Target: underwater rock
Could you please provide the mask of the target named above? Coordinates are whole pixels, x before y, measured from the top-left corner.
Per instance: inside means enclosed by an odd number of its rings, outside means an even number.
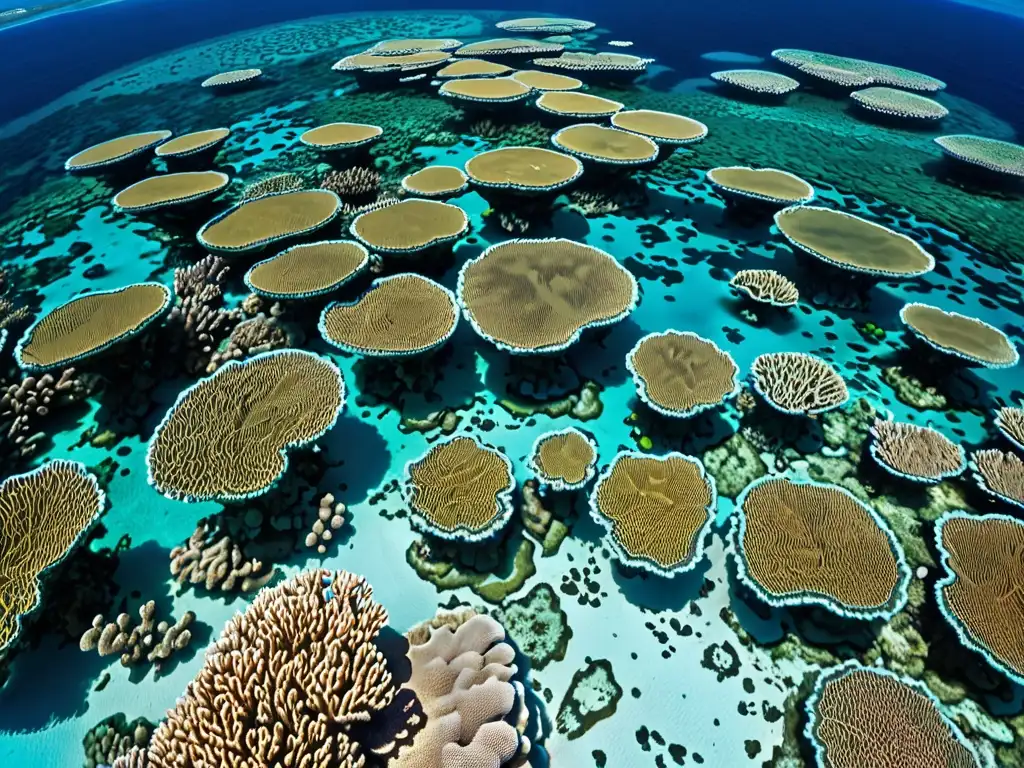
[[[614,715],[618,703],[622,696],[622,689],[616,681],[610,660],[605,659],[590,661],[585,668],[576,671],[559,707],[556,719],[557,730],[571,740],[579,738],[601,721]]]
[[[704,465],[709,474],[714,478],[719,495],[734,499],[747,485],[768,472],[768,468],[751,442],[740,433],[736,433],[722,444],[705,452],[703,456]]]
[[[548,583],[540,582],[522,598],[508,602],[495,611],[495,615],[514,639],[522,652],[531,660],[534,669],[542,669],[550,662],[564,659],[568,644],[573,634],[565,612],[561,610],[559,597]]]
[[[508,596],[520,590],[528,579],[536,573],[536,567],[533,561],[535,545],[528,537],[522,537],[514,551],[507,540],[498,547],[489,544],[460,547],[444,541],[423,539],[413,542],[406,551],[406,560],[420,578],[434,585],[439,592],[466,587],[488,602],[499,604]],[[511,559],[511,569],[509,575],[503,578],[490,574]]]
[[[544,507],[540,494],[540,487],[538,481],[533,478],[525,482],[522,489],[522,503],[520,507],[520,516],[526,530],[536,538],[542,545],[542,557],[547,557],[556,553],[561,543],[569,533],[570,529],[566,522],[554,516],[552,512]]]

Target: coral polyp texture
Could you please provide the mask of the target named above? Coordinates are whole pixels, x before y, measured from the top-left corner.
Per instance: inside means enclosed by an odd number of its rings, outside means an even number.
[[[500,77],[488,78],[473,77],[452,79],[443,83],[439,90],[440,95],[462,102],[495,103],[507,103],[525,100],[532,92],[532,88],[518,81],[508,77]]]
[[[514,71],[511,66],[481,59],[461,59],[448,64],[436,73],[436,78],[441,79],[478,77],[494,77],[508,74]]]
[[[652,333],[642,338],[627,355],[626,365],[632,376],[640,399],[660,414],[673,417],[687,418],[717,406],[738,395],[740,390],[739,369],[733,358],[714,343],[694,333],[670,330],[663,333]]]
[[[799,49],[777,49],[772,52],[772,57],[808,75],[845,87],[861,87],[870,85],[887,86],[913,91],[932,92],[943,90],[947,85],[942,81],[915,71],[889,65],[858,59]]]
[[[825,360],[803,353],[764,353],[753,361],[751,374],[754,388],[772,408],[787,414],[812,416],[841,407],[849,398],[849,391],[842,377]]]
[[[531,56],[541,56],[561,53],[563,45],[519,38],[495,38],[465,45],[457,49],[453,54],[458,57],[470,57]]]
[[[1024,461],[1016,453],[1006,452],[995,449],[984,449],[972,454],[970,463],[976,483],[986,493],[1005,503],[1024,509]]]
[[[555,491],[575,490],[583,487],[595,476],[598,457],[597,445],[593,438],[575,428],[567,428],[563,430],[542,434],[534,443],[529,460],[529,469],[541,483]]]
[[[541,57],[533,60],[533,64],[544,69],[582,73],[588,72],[608,76],[620,75],[634,78],[644,73],[653,59],[649,59],[621,53],[590,53],[573,51],[563,53],[556,57]]]
[[[708,134],[708,126],[698,121],[681,115],[651,110],[629,110],[616,112],[611,118],[611,124],[616,128],[635,133],[653,140],[660,145],[675,146],[691,144],[703,140]]]
[[[1017,408],[1005,407],[997,410],[995,418],[995,426],[1002,435],[1020,450],[1024,452],[1024,408]]]
[[[159,283],[140,283],[113,290],[93,292],[70,300],[40,317],[26,330],[15,350],[15,358],[22,369],[35,372],[55,368],[96,355],[118,343],[141,333],[170,306],[171,290]]]
[[[335,423],[345,403],[345,386],[340,372],[331,361],[309,352],[289,349],[261,353],[243,362],[233,360],[182,392],[155,430],[146,457],[149,483],[160,493],[172,499],[189,501],[245,499],[262,494],[272,488],[288,469],[287,450],[319,440]]]
[[[95,477],[80,463],[59,460],[51,461],[28,473],[9,477],[0,484],[0,630],[0,651],[11,645],[20,632],[23,617],[32,612],[41,600],[41,579],[45,573],[66,558],[103,512],[105,499]]]
[[[373,599],[373,590],[363,578],[343,571],[306,571],[272,589],[262,591],[246,609],[232,618],[208,653],[203,667],[153,734],[146,751],[149,765],[271,766],[278,765],[363,765],[373,746],[360,743],[355,723],[367,730],[380,725],[397,689],[384,657],[375,642],[388,617],[386,610]]]
[[[336,290],[360,274],[368,265],[369,253],[360,243],[343,240],[330,240],[293,246],[268,259],[258,262],[245,273],[244,282],[249,289],[262,296],[278,299],[302,299],[316,297]]]
[[[556,191],[572,183],[582,175],[583,167],[579,160],[569,155],[551,150],[535,147],[507,147],[480,153],[466,162],[466,173],[473,185],[484,188],[526,193],[546,193]]]
[[[269,194],[243,202],[218,215],[199,230],[198,239],[202,246],[214,252],[239,253],[254,251],[281,240],[310,233],[330,223],[341,210],[341,199],[333,192],[326,190],[298,190]]]
[[[213,75],[202,81],[201,88],[210,89],[228,88],[250,83],[262,77],[263,71],[258,68],[248,68],[229,71]]]
[[[366,146],[380,139],[384,131],[381,127],[375,125],[340,122],[323,125],[306,131],[298,139],[305,145],[315,149],[327,151],[349,150]]]
[[[73,155],[64,163],[65,171],[83,171],[104,168],[134,157],[164,142],[172,136],[172,132],[165,130],[153,131],[126,135],[94,145]]]
[[[583,20],[567,18],[528,17],[499,22],[495,25],[506,32],[521,33],[569,34],[588,31],[597,26],[592,22]]]
[[[784,308],[795,306],[799,300],[799,291],[795,283],[784,276],[773,270],[762,269],[740,270],[730,281],[730,286],[752,300],[767,305]]]
[[[989,664],[1019,684],[1024,684],[1024,605],[1018,596],[1024,585],[1024,562],[1019,554],[1024,550],[1024,522],[1016,518],[999,514],[976,515],[957,510],[945,514],[936,524],[935,537],[946,575],[935,586],[939,607],[964,644],[981,654]]]
[[[798,205],[780,210],[775,216],[775,223],[781,233],[793,247],[833,267],[865,276],[896,278],[911,278],[926,274],[934,268],[935,260],[921,245],[907,236],[849,213],[816,206]]]
[[[403,55],[431,51],[450,51],[461,46],[462,42],[456,39],[448,38],[397,38],[379,41],[366,52],[378,55]]]
[[[305,180],[301,176],[291,173],[280,173],[263,177],[247,185],[243,191],[241,200],[246,202],[270,195],[301,190],[307,187]]]
[[[717,501],[715,482],[698,459],[675,452],[658,457],[624,450],[619,453],[601,474],[590,498],[591,517],[610,532],[607,540],[622,563],[668,577],[690,570],[698,565],[704,554],[704,540],[714,520]]]
[[[478,541],[490,538],[503,529],[510,519],[513,510],[512,495],[515,485],[511,462],[503,453],[466,436],[455,436],[435,443],[421,458],[408,463],[405,469],[405,492],[415,526],[426,533],[446,539],[466,541]]]
[[[862,108],[873,113],[910,120],[928,120],[933,121],[945,118],[950,113],[946,107],[934,100],[927,97],[893,88],[876,86],[851,93],[851,99]]]
[[[419,354],[442,346],[453,334],[458,324],[459,310],[455,297],[449,290],[429,279],[415,274],[408,273],[390,276],[376,281],[362,297],[351,303],[334,303],[324,309],[318,326],[325,341],[348,352],[374,357],[395,357]]]
[[[900,310],[900,319],[909,331],[927,346],[964,361],[969,364],[989,368],[1013,367],[1019,360],[1019,353],[1012,341],[1004,332],[978,319],[929,305],[918,303],[909,303]]]
[[[764,477],[754,481],[737,498],[738,523],[734,525],[737,565],[739,578],[765,603],[775,606],[819,605],[843,617],[864,619],[891,618],[906,604],[911,573],[897,539],[880,516],[843,487],[783,477]]]
[[[943,713],[939,702],[926,686],[910,678],[903,678],[886,669],[865,667],[853,660],[819,673],[815,686],[804,706],[807,717],[805,733],[816,754],[818,765],[838,768],[857,766],[943,766],[947,768],[981,768],[981,762],[971,743],[953,721]]]
[[[710,78],[715,81],[745,91],[758,94],[777,96],[782,96],[799,88],[799,82],[793,78],[771,71],[751,69],[735,69],[712,72]]]
[[[453,166],[429,166],[404,177],[401,182],[403,190],[413,195],[431,198],[443,198],[458,195],[468,189],[468,178],[461,169]]]
[[[458,282],[458,301],[477,333],[503,350],[523,354],[555,352],[565,349],[577,341],[584,329],[618,322],[630,314],[638,302],[638,285],[635,278],[610,255],[599,249],[564,239],[554,238],[534,240],[511,240],[491,246],[475,259],[468,261],[461,269]]]
[[[870,430],[872,438],[870,449],[871,455],[884,469],[899,477],[918,482],[937,483],[947,478],[959,476],[968,466],[964,449],[933,428],[877,418]]]
[[[519,70],[512,75],[513,79],[537,91],[545,92],[550,91],[572,91],[583,87],[583,81],[573,77],[535,70]]]
[[[450,60],[450,54],[445,51],[422,51],[405,54],[394,54],[371,50],[343,58],[334,64],[332,69],[336,71],[351,72],[385,73],[390,72],[413,72],[423,69],[433,69]]]
[[[753,200],[771,205],[784,206],[806,203],[815,198],[815,188],[800,177],[785,171],[770,168],[758,169],[742,166],[711,168],[707,173],[707,179],[718,192],[727,198],[736,198]]]
[[[656,160],[660,151],[658,145],[649,138],[628,131],[585,123],[563,128],[552,136],[552,142],[555,147],[576,156],[595,163],[621,167],[642,165]]]
[[[404,255],[413,254],[428,248],[455,241],[465,234],[469,227],[469,219],[460,207],[436,201],[410,199],[359,215],[352,223],[350,229],[351,234],[374,252],[385,254]]]
[[[945,155],[958,161],[997,174],[1020,178],[1024,177],[1024,146],[1004,141],[967,134],[958,134],[938,137],[935,140]]]
[[[620,102],[587,93],[567,92],[558,92],[554,91],[544,93],[535,101],[535,106],[543,112],[561,117],[594,119],[595,118],[608,117],[623,109],[624,105]]]
[[[157,157],[172,160],[191,156],[206,152],[221,144],[230,136],[231,131],[228,127],[197,131],[176,137],[157,146],[155,152]]]
[[[135,213],[155,210],[196,201],[218,194],[229,184],[229,178],[226,174],[215,171],[201,171],[164,174],[151,177],[135,183],[118,193],[112,200],[114,207],[121,212]]]

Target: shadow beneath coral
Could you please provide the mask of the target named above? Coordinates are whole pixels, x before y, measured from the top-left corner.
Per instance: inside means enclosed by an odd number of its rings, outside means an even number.
[[[707,573],[710,568],[710,559],[705,555],[694,569],[668,578],[624,565],[617,561],[613,563],[611,568],[614,581],[625,598],[633,605],[655,611],[679,611],[700,598],[704,589]]]
[[[343,415],[334,428],[321,442],[329,467],[322,481],[323,487],[336,487],[340,490],[336,495],[350,507],[364,501],[372,490],[377,488],[384,477],[391,462],[391,454],[387,442],[377,429],[353,416]]]

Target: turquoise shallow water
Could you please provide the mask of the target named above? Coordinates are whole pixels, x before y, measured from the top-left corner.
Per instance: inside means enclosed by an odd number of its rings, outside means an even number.
[[[624,183],[642,202],[622,211],[585,216],[564,196],[524,236],[565,237],[606,250],[638,279],[641,301],[627,320],[586,334],[570,351],[538,362],[501,353],[462,321],[450,343],[423,363],[371,364],[326,345],[316,334],[315,313],[289,306],[282,317],[294,344],[332,359],[350,391],[345,412],[314,453],[299,453],[281,489],[224,513],[251,534],[262,526],[265,557],[284,577],[315,566],[364,574],[400,633],[429,618],[439,606],[474,605],[494,612],[523,651],[542,646],[548,627],[511,618],[536,595],[555,595],[554,623],[565,646],[549,658],[531,657],[530,681],[547,714],[534,763],[557,765],[810,765],[798,709],[817,670],[853,657],[926,682],[988,765],[1007,765],[1024,751],[1023,690],[955,643],[929,595],[940,573],[931,537],[932,521],[945,510],[1011,511],[978,491],[968,475],[927,492],[887,477],[861,455],[872,411],[933,428],[961,445],[1007,447],[992,429],[992,410],[1021,402],[1020,368],[973,369],[922,383],[906,378],[920,359],[903,335],[898,312],[906,302],[923,301],[991,323],[1019,347],[1024,283],[1020,268],[976,247],[977,233],[952,230],[895,200],[880,199],[877,185],[856,186],[844,165],[878,145],[914,169],[928,155],[931,133],[861,123],[832,97],[812,94],[780,108],[737,102],[707,86],[710,70],[769,52],[707,52],[707,72],[676,73],[671,88],[655,88],[645,80],[609,94],[632,106],[664,107],[670,91],[684,112],[710,126],[707,140]],[[153,279],[171,286],[175,271],[204,255],[182,225],[114,214],[105,181],[63,176],[52,164],[115,130],[150,130],[172,120],[178,133],[224,124],[233,132],[212,164],[234,178],[226,194],[205,211],[216,214],[265,172],[295,171],[310,179],[324,171],[296,137],[325,118],[367,120],[377,110],[387,138],[372,156],[389,192],[403,174],[433,164],[461,166],[478,153],[505,144],[545,144],[549,131],[528,114],[496,126],[424,106],[434,95],[411,90],[368,96],[350,77],[324,72],[337,53],[356,52],[381,37],[450,35],[468,41],[491,36],[494,15],[436,13],[319,20],[251,33],[155,58],[72,93],[31,125],[8,128],[9,141],[46,147],[52,154],[35,180],[22,167],[5,188],[26,190],[1,234],[11,295],[40,316],[79,294]],[[223,505],[168,501],[146,483],[145,451],[154,427],[193,376],[147,382],[144,355],[162,352],[140,343],[81,366],[109,379],[104,391],[46,421],[46,449],[4,475],[59,456],[101,469],[109,501],[98,531],[47,581],[41,608],[5,660],[9,678],[0,692],[0,760],[17,766],[79,765],[88,730],[115,714],[158,722],[204,664],[203,648],[252,596],[212,594],[176,584],[167,568],[169,553]],[[482,571],[462,570],[484,585],[440,588],[416,572],[406,555],[418,543],[401,490],[405,467],[443,436],[438,411],[456,415],[455,433],[478,437],[511,458],[519,490],[530,478],[526,465],[537,436],[573,425],[594,435],[603,467],[619,450],[680,451],[704,460],[721,494],[703,562],[669,580],[618,565],[588,512],[585,493],[544,497],[567,529],[564,541],[544,543],[525,531],[518,506],[503,541],[487,544],[495,561]],[[789,473],[840,484],[865,496],[893,529],[914,570],[911,607],[887,624],[840,623],[819,609],[768,609],[736,584],[729,533],[739,489],[765,473]],[[841,208],[911,236],[937,259],[933,273],[905,282],[882,281],[850,306],[816,295],[807,257],[792,252],[767,216],[735,216],[707,182],[706,168],[729,156],[738,114],[751,134],[819,120],[836,146],[794,170],[816,186],[818,205]],[[850,403],[837,413],[779,424],[758,404],[754,418],[733,404],[675,426],[642,406],[623,361],[642,335],[669,329],[697,332],[729,352],[745,377],[755,357],[771,351],[804,352],[829,360],[850,387]],[[86,590],[84,578],[64,576],[90,552],[102,554],[80,567],[92,574],[111,568],[102,608],[108,618],[153,599],[162,617],[197,616],[192,644],[160,669],[82,652],[48,609],[54,590]],[[487,199],[472,190],[449,200],[470,217],[470,234],[455,245],[450,263],[418,265],[453,290],[461,263],[509,237]],[[803,300],[789,313],[750,308],[728,289],[728,279],[741,269],[774,269],[797,280]],[[269,73],[266,86],[215,99],[197,92],[197,78],[256,61]],[[346,525],[320,558],[301,542],[326,491],[348,506]],[[239,307],[247,294],[240,277],[255,258],[230,257],[226,304]],[[600,408],[553,416],[543,410],[582,391],[599,392]],[[958,120],[1008,132],[1009,127],[955,93]],[[779,166],[782,149],[735,147],[735,162]],[[578,35],[570,47],[603,50],[614,29]],[[875,166],[853,173],[905,179],[903,167]],[[988,211],[1007,228],[1021,224],[994,199]],[[944,189],[930,176],[919,181],[922,200]],[[867,322],[884,330],[881,340],[862,330]],[[337,222],[322,232],[340,237]]]

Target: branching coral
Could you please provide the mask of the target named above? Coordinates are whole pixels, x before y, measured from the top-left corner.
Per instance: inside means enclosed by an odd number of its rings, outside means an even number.
[[[326,554],[327,544],[333,537],[334,533],[343,527],[345,522],[347,509],[344,503],[335,501],[333,494],[328,493],[321,498],[318,509],[317,518],[314,522],[311,530],[305,538],[305,544],[307,548],[315,548],[319,554]]]
[[[65,170],[76,172],[92,170],[109,166],[137,156],[170,138],[173,133],[165,130],[155,131],[126,135],[94,145],[75,154],[64,163]]]
[[[80,649],[85,652],[96,650],[100,656],[120,654],[120,664],[125,667],[134,666],[145,660],[151,663],[159,663],[171,657],[174,652],[185,650],[191,641],[191,632],[188,628],[196,618],[194,612],[188,611],[174,625],[164,621],[157,623],[155,619],[156,606],[154,601],[150,601],[139,607],[140,624],[133,626],[131,615],[122,612],[114,622],[105,623],[103,615],[96,615],[92,627],[83,634],[80,640]]]
[[[181,584],[202,585],[208,591],[232,592],[236,590],[243,592],[253,592],[265,585],[275,574],[275,568],[264,568],[264,564],[255,558],[247,557],[241,544],[231,538],[227,532],[218,529],[212,521],[201,520],[187,541],[170,551],[170,573]]]
[[[900,310],[900,318],[909,332],[927,346],[970,364],[990,368],[1002,368],[1015,366],[1020,358],[1019,352],[1006,333],[982,320],[922,303],[908,303]]]
[[[1000,433],[1020,450],[1024,451],[1024,408],[1017,408],[1004,407],[996,411],[995,424]]]
[[[232,329],[225,346],[212,354],[205,373],[213,373],[228,361],[239,360],[265,352],[284,348],[290,345],[289,335],[277,319],[260,313],[257,316],[239,323]]]
[[[849,399],[849,393],[844,381],[828,363],[816,357],[801,353],[766,353],[756,358],[752,367],[753,387],[773,408],[788,414],[816,415],[839,407]]]
[[[380,187],[380,174],[371,168],[360,166],[355,166],[341,170],[332,170],[325,177],[321,183],[321,188],[334,192],[345,202],[350,202],[376,195]]]
[[[299,175],[292,173],[280,173],[263,177],[245,187],[242,197],[242,201],[248,201],[274,194],[304,189],[306,185],[305,180]]]
[[[877,419],[871,428],[872,441],[870,450],[872,455],[882,467],[898,476],[919,482],[936,483],[944,479],[957,476],[965,470],[967,465],[965,452],[962,448],[934,429],[896,421]]]
[[[34,454],[43,435],[39,421],[45,420],[53,410],[81,401],[95,390],[98,381],[92,376],[77,375],[73,367],[63,371],[57,378],[48,373],[39,377],[27,376],[19,383],[9,385],[0,397],[0,432],[6,436],[7,448],[11,453],[23,459]]]
[[[173,340],[185,348],[176,352],[176,356],[180,357],[186,370],[194,374],[205,370],[219,345],[231,332],[235,324],[242,320],[242,312],[238,310],[228,310],[224,308],[224,286],[230,268],[222,257],[209,255],[190,267],[175,269],[174,290],[177,302],[168,315],[166,325],[177,332],[177,338]]]
[[[756,302],[772,306],[786,308],[795,306],[799,299],[799,292],[797,286],[789,279],[773,270],[752,270],[740,270],[730,281],[730,286],[742,294]]]
[[[1024,461],[1016,454],[993,449],[978,450],[972,454],[970,463],[976,482],[983,491],[1003,501],[1020,508],[1024,508]]]

